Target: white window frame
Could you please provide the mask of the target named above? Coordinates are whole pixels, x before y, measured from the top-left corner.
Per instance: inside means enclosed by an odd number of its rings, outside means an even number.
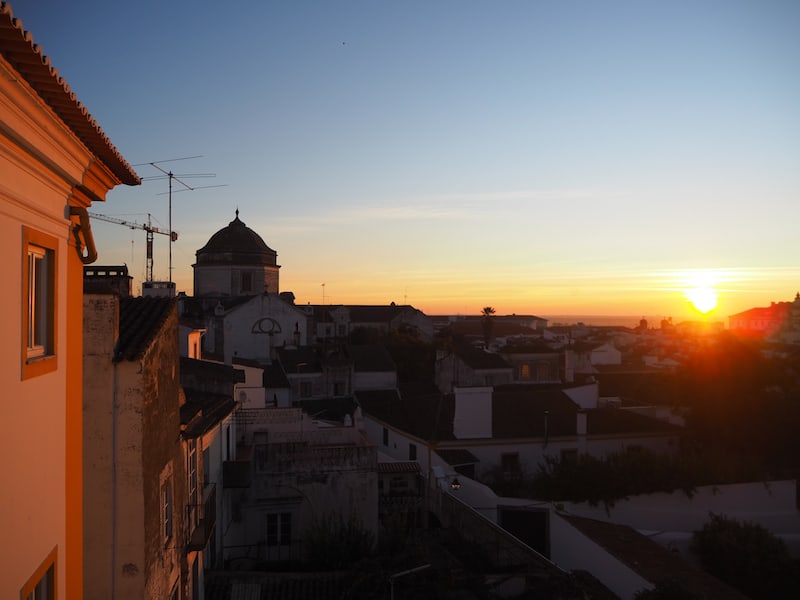
[[[292,542],[292,512],[277,512],[275,513],[268,513],[266,517],[266,543],[267,547],[291,546]],[[270,536],[270,520],[274,520],[274,535]]]
[[[58,240],[54,237],[23,226],[22,267],[22,303],[21,376],[23,380],[53,371],[57,368],[56,353],[57,309],[57,276]]]

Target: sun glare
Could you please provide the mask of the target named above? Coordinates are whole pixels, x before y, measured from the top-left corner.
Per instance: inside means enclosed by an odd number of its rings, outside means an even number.
[[[708,273],[693,273],[687,280],[685,285],[684,296],[686,299],[696,311],[704,315],[709,313],[717,307],[718,301],[718,294],[714,286],[718,281]]]
[[[703,314],[707,314],[717,306],[718,300],[717,292],[711,287],[697,287],[686,291],[685,296],[695,310]]]

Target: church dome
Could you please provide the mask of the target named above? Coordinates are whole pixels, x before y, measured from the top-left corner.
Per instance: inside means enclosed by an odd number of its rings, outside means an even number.
[[[239,212],[237,208],[235,219],[225,227],[213,234],[205,246],[196,252],[197,260],[197,265],[264,265],[277,266],[277,253],[266,245],[262,238],[239,219]]]

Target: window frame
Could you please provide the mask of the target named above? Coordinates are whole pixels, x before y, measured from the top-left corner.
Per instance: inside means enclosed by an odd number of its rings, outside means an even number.
[[[266,515],[266,531],[265,542],[267,547],[272,547],[291,546],[292,542],[292,512],[271,512]]]
[[[162,484],[161,493],[162,538],[165,546],[166,547],[174,535],[174,494],[172,484],[172,478],[170,474]]]
[[[240,274],[240,291],[244,293],[253,291],[253,276],[252,272],[246,271],[241,271]]]
[[[187,470],[188,494],[188,499],[190,507],[196,507],[198,504],[198,498],[197,465],[197,441],[191,438],[188,443]]]
[[[37,587],[47,580],[49,584],[49,588],[45,589],[45,596],[40,596],[41,600],[56,600],[58,596],[57,588],[58,586],[58,567],[57,562],[58,546],[55,546],[48,555],[22,587],[20,590],[20,600],[39,600],[36,595]]]
[[[22,326],[21,347],[21,378],[24,380],[57,370],[57,347],[58,279],[57,275],[58,261],[58,241],[55,237],[30,228],[23,226],[22,235],[22,281],[21,322]],[[34,336],[38,338],[37,329],[44,329],[43,337],[33,341]],[[44,287],[42,295],[36,296],[38,287]],[[40,268],[36,268],[37,261],[42,261]]]

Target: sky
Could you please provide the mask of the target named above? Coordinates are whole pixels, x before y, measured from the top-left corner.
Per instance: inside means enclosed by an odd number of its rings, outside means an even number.
[[[555,1],[291,1],[15,0],[11,8],[123,156],[145,180],[139,187],[118,186],[91,211],[168,228],[170,197],[161,169],[171,171],[193,191],[173,182],[171,223],[180,238],[171,246],[176,287],[191,294],[194,253],[236,215],[278,252],[281,291],[293,291],[297,304],[411,304],[429,314],[478,314],[489,305],[499,314],[643,316],[722,320],[745,309],[795,299],[800,281],[800,1]],[[138,289],[145,272],[145,232],[95,220],[93,227],[101,264],[127,264]],[[154,278],[169,279],[168,238],[155,236]],[[686,298],[692,289],[717,299],[717,307],[702,317]]]

